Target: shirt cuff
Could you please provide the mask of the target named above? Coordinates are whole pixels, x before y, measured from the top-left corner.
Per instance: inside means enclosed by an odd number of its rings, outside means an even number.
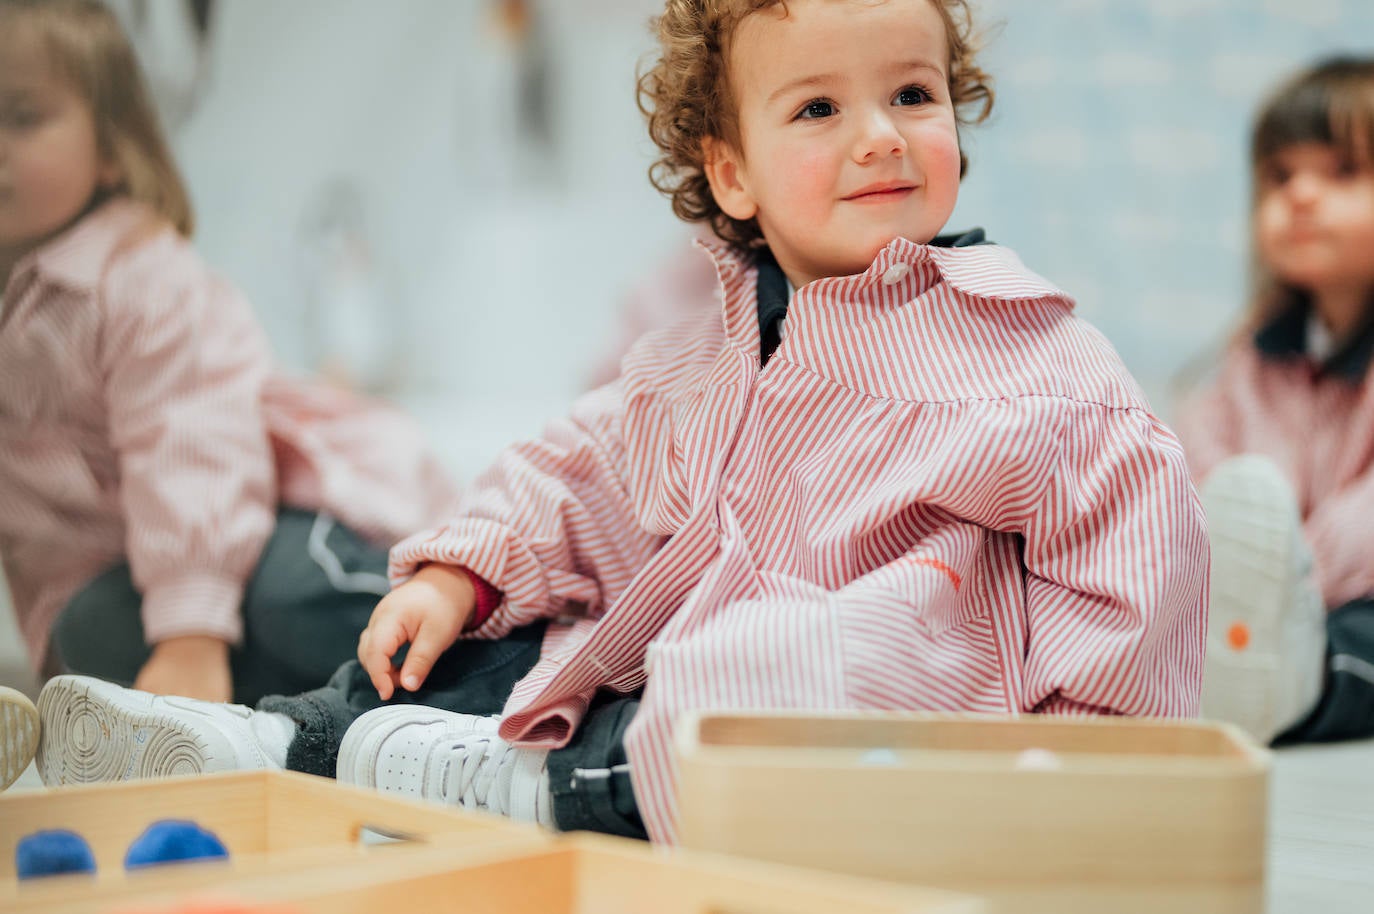
[[[236,579],[208,573],[193,573],[161,581],[147,589],[143,596],[141,613],[146,641],[150,644],[185,635],[208,635],[220,638],[231,644],[238,644],[242,638],[242,615],[243,583]]]
[[[466,574],[474,588],[476,600],[475,610],[470,620],[464,627],[464,631],[472,631],[482,626],[490,617],[493,612],[503,599],[505,594],[470,569],[460,566],[459,570]]]

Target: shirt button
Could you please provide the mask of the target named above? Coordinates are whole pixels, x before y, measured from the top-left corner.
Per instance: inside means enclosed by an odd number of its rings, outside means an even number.
[[[910,265],[903,263],[896,263],[889,267],[884,273],[882,277],[882,282],[886,285],[891,286],[899,283],[906,278],[910,271]]]

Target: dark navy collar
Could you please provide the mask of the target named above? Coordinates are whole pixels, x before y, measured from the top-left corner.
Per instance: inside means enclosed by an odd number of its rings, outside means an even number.
[[[1254,342],[1261,354],[1273,358],[1308,357],[1308,325],[1311,312],[1311,303],[1302,298],[1288,306],[1255,333]],[[1317,366],[1322,373],[1336,375],[1356,382],[1364,377],[1374,356],[1374,309],[1371,309],[1352,334],[1334,348],[1330,355]]]

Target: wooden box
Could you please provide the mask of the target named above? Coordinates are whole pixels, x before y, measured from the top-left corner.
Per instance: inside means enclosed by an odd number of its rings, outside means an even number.
[[[690,852],[657,850],[644,843],[600,836],[569,836],[537,849],[506,848],[454,855],[436,847],[391,865],[310,874],[262,876],[215,888],[214,893],[165,893],[140,897],[135,907],[123,907],[120,914],[162,914],[188,904],[238,905],[283,914],[370,914],[399,910],[409,914],[760,914],[984,914],[981,901],[948,892]],[[111,914],[104,909],[84,909],[76,914]]]
[[[1258,912],[1264,908],[1269,755],[1232,727],[1207,723],[1117,719],[1008,718],[896,713],[832,715],[700,715],[684,718],[677,733],[682,841],[684,846],[966,891],[990,899],[996,912]]]
[[[255,874],[368,865],[375,861],[385,866],[425,848],[441,846],[459,855],[466,848],[544,845],[552,839],[546,832],[499,818],[400,798],[303,774],[276,772],[238,772],[0,794],[0,911],[17,914],[88,909],[162,888],[227,884]],[[229,851],[228,860],[169,864],[126,873],[122,861],[131,842],[156,820],[186,818],[215,833]],[[75,874],[17,881],[14,849],[21,838],[36,831],[57,828],[74,830],[88,842],[98,863],[96,875]]]

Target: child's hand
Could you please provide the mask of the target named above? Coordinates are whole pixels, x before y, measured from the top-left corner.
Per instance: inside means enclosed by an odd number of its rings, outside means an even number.
[[[140,670],[134,682],[134,688],[157,694],[175,695],[215,702],[229,702],[232,698],[232,677],[229,660],[229,647],[226,642],[213,636],[193,635],[166,639],[154,646],[151,655]]]
[[[475,611],[476,595],[471,579],[460,569],[436,564],[423,567],[407,582],[397,587],[379,603],[359,641],[358,659],[383,700],[388,700],[398,686],[413,692],[420,687],[438,658],[457,638]],[[393,669],[392,658],[407,642],[410,646],[401,670]]]

